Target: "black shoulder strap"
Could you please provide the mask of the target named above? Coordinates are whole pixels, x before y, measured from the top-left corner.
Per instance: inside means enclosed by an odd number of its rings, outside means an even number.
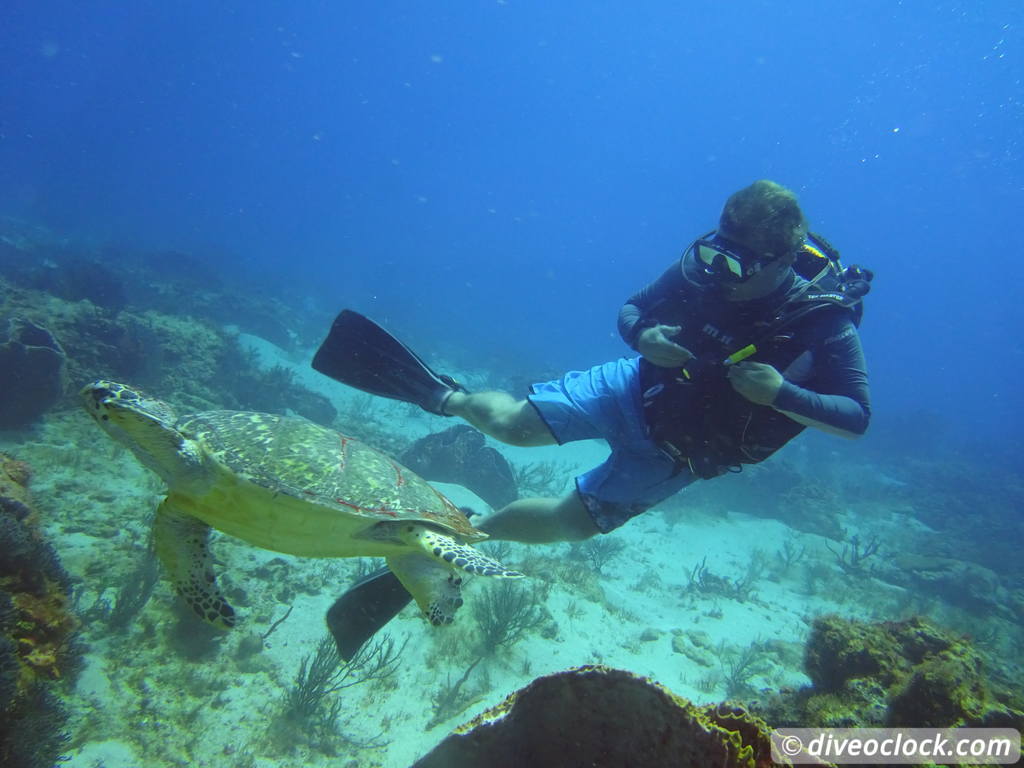
[[[837,262],[832,261],[832,254],[828,253],[829,266],[821,270],[796,293],[788,297],[773,314],[773,320],[761,328],[751,343],[753,347],[759,347],[766,341],[813,312],[830,307],[837,307],[850,311],[855,326],[859,326],[863,311],[863,297],[870,288],[870,281],[873,276],[870,271],[855,266],[858,276],[863,275],[863,290],[849,290],[848,284],[844,282],[843,277],[848,270],[842,270]],[[836,276],[834,287],[823,285],[825,278],[832,275]],[[838,252],[829,247],[838,257]]]

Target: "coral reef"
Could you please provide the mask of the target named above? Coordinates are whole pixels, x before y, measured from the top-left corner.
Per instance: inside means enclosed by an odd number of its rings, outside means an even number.
[[[626,550],[626,545],[618,539],[603,536],[589,539],[582,542],[575,542],[570,545],[570,556],[585,563],[598,574],[603,574],[605,568],[620,554]]]
[[[752,515],[780,520],[800,532],[814,534],[841,541],[845,538],[842,521],[846,501],[836,483],[823,476],[807,477],[797,466],[783,459],[773,458],[761,465],[743,467],[744,471],[723,476],[714,483],[695,484],[686,490],[685,501],[678,514],[684,516],[695,506],[732,507]]]
[[[848,575],[865,575],[870,569],[870,565],[866,565],[867,561],[879,552],[880,541],[877,536],[872,536],[866,543],[861,541],[859,535],[853,534],[848,541],[843,541],[841,551],[833,548],[826,543],[826,547],[834,556],[839,567]]]
[[[151,598],[160,577],[160,566],[155,552],[152,534],[150,534],[146,546],[127,572],[126,577],[116,589],[112,600],[99,596],[91,606],[84,607],[79,603],[80,593],[76,593],[76,612],[83,622],[103,622],[114,632],[125,632],[134,623]]]
[[[19,329],[19,339],[0,346],[0,383],[9,394],[6,405],[0,411],[0,428],[22,427],[60,399],[62,393],[72,393],[90,380],[108,378],[159,391],[193,411],[220,408],[282,412],[289,409],[320,424],[331,425],[337,413],[327,398],[297,383],[291,370],[277,366],[263,371],[256,356],[243,351],[236,335],[198,316],[166,314],[152,309],[137,311],[127,307],[115,315],[99,310],[90,301],[68,302],[33,290],[12,287],[0,292],[0,315],[9,314],[20,317]],[[69,407],[73,404],[67,395],[61,402]],[[55,373],[59,362],[60,378]]]
[[[604,585],[605,580],[593,568],[581,567],[579,561],[564,557],[557,557],[537,552],[535,548],[524,556],[519,564],[522,570],[543,581],[548,588],[557,585],[572,592],[573,596],[602,605],[607,603]]]
[[[1015,617],[1011,596],[1003,586],[997,573],[979,564],[954,558],[934,557],[910,553],[899,553],[883,560],[875,569],[874,575],[878,578],[925,595],[933,596],[976,615],[987,616],[1001,614],[1013,621]]]
[[[0,271],[20,288],[41,292],[71,303],[87,302],[94,308],[112,317],[127,307],[145,307],[166,315],[193,316],[217,325],[235,325],[289,350],[294,349],[300,333],[308,346],[319,336],[328,319],[307,311],[297,316],[293,307],[305,298],[294,294],[291,306],[277,297],[289,291],[287,285],[254,282],[263,278],[257,275],[217,274],[222,261],[172,250],[149,250],[126,245],[73,243],[43,228],[7,217],[0,217]]]
[[[0,307],[0,314],[22,317],[38,326],[44,326],[58,340],[66,356],[68,392],[73,393],[86,382],[99,378],[131,381],[140,385],[183,393],[209,405],[220,402],[213,381],[221,370],[220,363],[230,336],[195,318],[165,315],[154,311],[136,312],[126,309],[114,316],[98,310],[90,301],[70,302],[34,290],[13,287],[0,282]],[[70,398],[65,396],[65,405],[71,406]]]
[[[803,479],[785,491],[778,497],[778,502],[775,507],[775,516],[797,530],[819,534],[826,537],[841,540],[845,538],[840,521],[842,502],[841,496],[835,488],[823,482]]]
[[[814,685],[794,693],[776,695],[758,706],[758,712],[775,725],[839,727],[880,726],[941,727],[1013,725],[1018,728],[1024,726],[1024,716],[1017,693],[997,689],[984,675],[980,658],[968,642],[944,632],[918,617],[899,622],[868,623],[832,616],[817,618],[805,649],[804,667]]]
[[[299,383],[293,369],[277,365],[264,370],[260,368],[256,359],[242,350],[235,339],[228,339],[222,357],[218,362],[220,391],[229,409],[276,413],[283,413],[290,410],[305,418],[325,426],[332,426],[338,412],[326,397],[310,390]]]
[[[453,681],[450,670],[445,681],[439,684],[431,696],[433,716],[427,724],[428,730],[460,713],[480,699],[490,683],[467,685],[471,675],[481,662],[502,657],[502,651],[507,651],[529,633],[540,629],[543,624],[551,622],[551,618],[544,604],[548,592],[544,586],[525,587],[514,582],[503,580],[485,587],[483,594],[476,597],[471,605],[474,622],[471,635],[450,635],[445,642],[448,647],[440,653],[454,663],[460,655],[465,666],[460,676]]]
[[[32,275],[29,286],[70,302],[89,301],[92,305],[113,316],[122,310],[127,303],[124,284],[120,276],[113,270],[89,255],[78,254],[62,249],[55,251],[51,249],[48,255],[51,266],[45,264]]]
[[[54,687],[74,676],[78,667],[80,651],[74,640],[76,621],[69,611],[69,579],[51,546],[44,540],[27,489],[30,474],[28,466],[0,453],[0,764],[40,768],[54,764],[67,739],[63,731],[66,716],[63,706],[54,694]]]
[[[426,725],[428,731],[448,719],[460,714],[481,699],[483,694],[483,689],[479,687],[463,687],[479,663],[485,658],[479,655],[468,665],[459,678],[453,681],[450,671],[444,683],[439,684],[431,696],[431,702],[433,715]]]
[[[492,709],[454,731],[433,750],[414,764],[414,768],[450,768],[588,765],[598,766],[661,765],[701,767],[710,765],[761,768],[772,766],[769,731],[766,724],[741,709],[724,706],[697,707],[649,680],[624,671],[596,666],[586,666],[538,678]]]
[[[127,248],[71,246],[48,232],[8,218],[0,218],[0,318],[18,316],[60,340],[71,393],[95,378],[109,378],[159,390],[197,410],[207,408],[254,409],[244,401],[266,391],[284,396],[263,410],[278,412],[288,409],[327,425],[336,415],[327,399],[291,381],[281,381],[280,371],[263,372],[256,360],[237,353],[239,327],[260,335],[285,349],[295,350],[299,337],[290,327],[301,321],[304,334],[320,333],[324,324],[297,314],[280,299],[254,287],[221,281],[202,259],[178,253],[149,253]],[[0,351],[0,375],[19,376],[4,388],[9,392],[38,389],[21,385],[28,372],[4,360]]]
[[[117,270],[108,265],[101,255],[91,252],[85,247],[60,239],[39,227],[33,227],[4,216],[0,221],[3,243],[0,253],[0,268],[16,285],[45,293],[69,302],[88,301],[95,306],[114,315],[126,305],[124,280]]]
[[[724,644],[720,646],[717,653],[722,669],[722,680],[727,698],[737,700],[750,697],[757,692],[751,681],[757,676],[766,674],[770,669],[768,646],[764,641],[756,641],[737,648],[731,648]]]
[[[1024,546],[1024,527],[1020,523],[1019,511],[1024,507],[1024,485],[1018,468],[1002,468],[998,464],[964,460],[963,454],[939,460],[915,457],[915,452],[909,453],[901,472],[907,481],[898,489],[901,498],[912,505],[914,516],[938,532],[927,555],[974,562],[999,574],[1009,584],[1024,585],[1024,561],[1018,554]]]
[[[685,592],[699,594],[712,597],[722,597],[742,602],[753,600],[756,594],[756,584],[765,566],[765,558],[763,553],[755,553],[756,556],[751,558],[743,575],[734,579],[717,575],[711,572],[706,564],[707,556],[691,570]]]
[[[373,681],[390,681],[400,668],[404,644],[396,648],[394,641],[388,634],[362,647],[350,660],[342,662],[331,635],[326,635],[319,643],[315,652],[303,658],[292,686],[284,694],[278,712],[268,733],[268,740],[285,749],[292,748],[297,739],[302,739],[318,750],[332,756],[338,756],[340,745],[357,743],[341,733],[339,720],[345,701],[339,694],[343,690]],[[361,743],[361,747],[381,746],[376,743]]]
[[[541,588],[535,587],[529,589],[512,581],[502,580],[486,586],[484,593],[473,602],[472,611],[480,633],[478,652],[481,657],[496,653],[501,647],[514,644],[528,632],[537,628],[547,619],[547,613],[543,606],[544,600]]]
[[[6,342],[0,343],[0,389],[4,394],[3,402],[0,406],[0,429],[13,429],[28,426],[59,400],[66,387],[66,354],[61,345],[49,330],[22,317],[16,316],[9,320]]]
[[[528,497],[558,497],[562,495],[572,480],[574,474],[573,467],[566,462],[544,461],[538,461],[514,466],[515,482],[521,496]]]
[[[494,508],[499,509],[518,497],[514,472],[506,459],[495,449],[487,445],[483,434],[468,425],[458,425],[442,432],[429,435],[416,441],[399,458],[401,463],[428,480],[461,484],[472,491]]]

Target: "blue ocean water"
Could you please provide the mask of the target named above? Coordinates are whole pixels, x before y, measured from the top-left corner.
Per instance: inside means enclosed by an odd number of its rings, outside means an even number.
[[[1022,200],[1021,8],[1016,2],[702,3],[527,2],[415,3],[11,2],[5,3],[0,100],[0,208],[85,236],[143,243],[202,254],[230,277],[286,282],[328,307],[351,305],[428,338],[438,336],[515,368],[526,360],[557,369],[587,366],[625,352],[613,325],[621,301],[662,271],[694,236],[713,227],[725,196],[756,178],[773,178],[797,190],[813,227],[833,240],[848,261],[870,265],[878,274],[863,330],[870,363],[877,426],[908,408],[938,413],[961,444],[982,436],[998,455],[1018,454],[1021,413],[1020,213]]]
[[[34,223],[97,252],[186,253],[239,291],[277,295],[326,326],[342,307],[372,315],[418,349],[436,351],[467,370],[478,366],[515,379],[545,378],[628,354],[614,323],[623,300],[661,274],[694,238],[714,227],[726,196],[756,179],[771,178],[797,191],[812,228],[876,275],[860,329],[869,365],[874,420],[867,436],[852,444],[814,433],[799,439],[842,465],[845,459],[878,469],[941,454],[962,464],[934,464],[933,479],[996,465],[1017,474],[1024,426],[1024,11],[1019,2],[740,0],[734,3],[483,0],[479,2],[5,1],[0,9],[0,215]],[[1001,565],[978,557],[1004,497],[946,493],[945,507],[925,521],[947,521],[958,509],[998,509],[977,530],[969,561]],[[991,535],[1004,544],[1022,539],[1022,520],[1008,516]],[[1020,566],[999,575],[1024,606]],[[922,556],[957,555],[960,542],[944,541]]]

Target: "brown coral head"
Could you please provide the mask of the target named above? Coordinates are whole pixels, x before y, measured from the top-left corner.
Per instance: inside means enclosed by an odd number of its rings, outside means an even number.
[[[30,467],[26,462],[15,459],[6,453],[0,452],[0,471],[4,475],[12,482],[24,487],[27,486],[31,478],[31,471]]]

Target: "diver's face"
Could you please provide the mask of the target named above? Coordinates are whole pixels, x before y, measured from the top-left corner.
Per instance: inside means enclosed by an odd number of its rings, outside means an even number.
[[[766,262],[761,269],[742,282],[731,283],[726,281],[722,283],[722,289],[728,301],[741,301],[759,298],[772,292],[784,281],[795,259],[796,253]]]

